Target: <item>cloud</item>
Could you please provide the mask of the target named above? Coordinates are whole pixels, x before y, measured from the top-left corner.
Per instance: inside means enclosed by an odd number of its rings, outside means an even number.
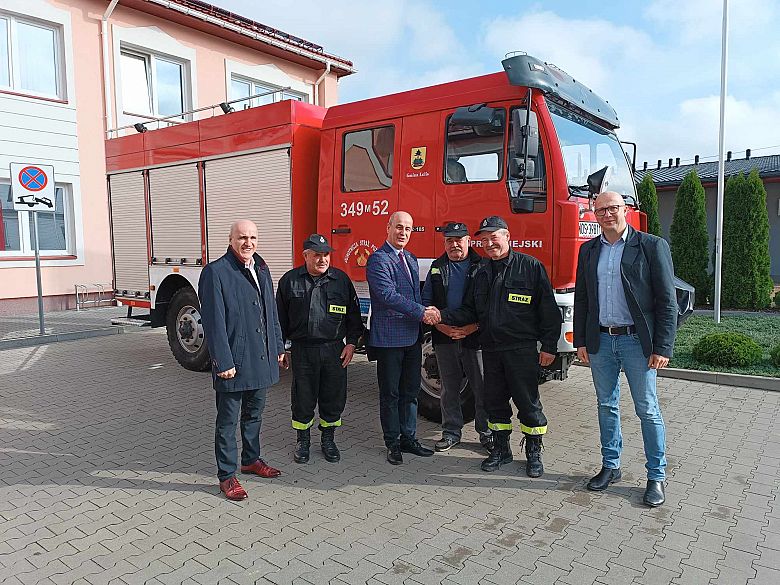
[[[659,25],[667,29],[669,33],[680,36],[683,42],[692,43],[704,40],[713,40],[720,42],[722,27],[722,1],[707,0],[654,0],[644,9],[645,16]],[[729,36],[739,40],[775,30],[772,22],[779,15],[775,0],[731,0],[729,8]]]
[[[718,153],[719,112],[719,95],[710,95],[683,100],[665,119],[652,118],[637,121],[624,130],[646,138],[639,146],[638,165],[647,160],[652,167],[659,158],[666,164],[668,158],[680,157],[685,160],[692,159],[695,154],[710,158]],[[725,149],[737,153],[749,149],[780,145],[780,140],[776,129],[780,127],[780,94],[775,94],[761,104],[729,96],[726,101]]]
[[[467,71],[474,71],[474,67],[461,65],[466,53],[465,47],[447,21],[446,15],[432,2],[405,0],[390,0],[380,3],[355,3],[344,0],[321,1],[299,0],[292,11],[288,2],[280,0],[270,0],[250,5],[240,0],[221,0],[220,6],[323,46],[326,52],[336,54],[353,61],[359,73],[342,79],[339,101],[343,102],[396,92],[459,78],[458,66]]]
[[[483,44],[487,51],[497,57],[503,57],[507,50],[521,50],[544,61],[556,64],[576,79],[580,79],[597,93],[606,93],[618,83],[615,72],[635,69],[638,63],[646,62],[656,50],[649,36],[634,27],[618,25],[605,20],[567,19],[549,11],[528,14],[519,18],[497,18],[487,23],[483,28]]]

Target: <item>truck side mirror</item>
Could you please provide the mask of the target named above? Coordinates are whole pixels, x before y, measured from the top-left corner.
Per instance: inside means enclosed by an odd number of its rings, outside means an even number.
[[[532,198],[515,196],[510,198],[510,206],[512,213],[518,214],[521,213],[533,213],[534,209],[534,201]]]
[[[510,177],[514,179],[531,179],[535,178],[535,162],[533,159],[529,158],[526,165],[524,158],[518,157],[513,157],[510,159],[509,170]]]
[[[607,190],[611,173],[611,170],[609,166],[605,166],[591,174],[587,178],[587,185],[590,194],[595,196]]]
[[[531,111],[529,116],[527,110],[522,108],[517,108],[512,111],[513,143],[512,145],[516,156],[523,157],[526,153],[526,144],[529,158],[534,158],[538,155],[539,137],[539,132],[537,116],[535,112]],[[526,126],[526,118],[528,115],[528,123]]]
[[[477,127],[492,126],[496,117],[496,109],[488,107],[484,103],[467,106],[457,108],[451,117],[450,124],[469,127]]]

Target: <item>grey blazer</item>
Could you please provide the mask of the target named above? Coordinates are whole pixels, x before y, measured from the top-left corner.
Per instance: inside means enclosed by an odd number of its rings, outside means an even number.
[[[621,276],[629,309],[634,321],[644,354],[649,357],[652,353],[672,358],[677,325],[677,307],[676,294],[673,282],[674,271],[669,245],[664,239],[636,230],[630,226],[621,263]],[[576,280],[574,306],[574,347],[587,347],[588,353],[598,353],[600,334],[597,268],[601,245],[600,235],[582,245],[579,252]]]

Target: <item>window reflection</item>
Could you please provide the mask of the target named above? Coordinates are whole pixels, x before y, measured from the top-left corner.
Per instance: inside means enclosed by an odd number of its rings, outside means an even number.
[[[388,189],[392,184],[393,151],[394,145],[394,126],[387,126],[346,133],[343,139],[343,192],[352,192]]]
[[[56,57],[55,34],[54,30],[33,25],[27,23],[17,22],[16,33],[19,50],[18,60],[20,85],[22,89],[40,93],[56,95],[57,91]]]
[[[245,98],[253,95],[258,96],[248,100],[239,102],[233,105],[238,109],[246,109],[289,99],[304,102],[308,102],[308,97],[304,94],[290,90],[281,91],[279,87],[246,78],[236,76],[232,76],[231,79],[229,100]]]
[[[40,250],[63,251],[67,250],[64,192],[63,188],[56,188],[55,193],[55,212],[38,212],[38,232],[39,246]],[[30,234],[30,248],[34,249],[33,229],[32,228],[33,220],[33,214],[29,212]]]
[[[462,126],[454,124],[448,119],[446,151],[445,178],[445,183],[459,183],[496,181],[502,177],[504,144],[505,120],[505,110],[497,110],[494,124],[486,127]]]
[[[8,21],[4,19],[0,18],[0,86],[10,87],[10,82],[9,52],[8,43]]]
[[[122,93],[122,107],[125,112],[151,115],[152,111],[151,106],[150,80],[147,59],[141,56],[126,53],[122,53],[121,57]]]
[[[0,214],[2,217],[2,226],[3,236],[0,247],[0,251],[19,251],[21,248],[21,241],[19,231],[19,223],[18,212],[13,210],[13,203],[10,184],[0,184],[0,202],[2,205],[0,209]]]
[[[182,75],[182,65],[168,61],[159,58],[156,62],[156,86],[158,106],[158,114],[161,116],[168,116],[178,114],[185,110],[184,103]]]

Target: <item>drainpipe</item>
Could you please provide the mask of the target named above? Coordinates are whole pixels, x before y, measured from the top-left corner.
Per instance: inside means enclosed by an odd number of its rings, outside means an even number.
[[[101,20],[101,38],[102,46],[101,59],[103,71],[104,97],[105,119],[105,127],[106,137],[108,137],[108,131],[113,126],[112,107],[110,87],[108,51],[109,51],[108,38],[108,20],[113,12],[119,0],[111,0],[111,1]]]
[[[319,86],[324,79],[331,71],[331,64],[329,61],[326,63],[326,67],[324,71],[320,76],[314,83],[314,105],[319,105]]]

